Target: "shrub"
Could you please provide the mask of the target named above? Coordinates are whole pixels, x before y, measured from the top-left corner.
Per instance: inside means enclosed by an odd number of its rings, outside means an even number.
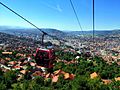
[[[5,84],[2,82],[4,81],[0,82],[0,90],[6,90],[7,88],[6,84]]]
[[[17,77],[15,72],[13,71],[9,71],[3,74],[4,83],[6,84],[7,88],[11,88],[11,84],[15,83],[16,81],[17,83],[16,77]]]

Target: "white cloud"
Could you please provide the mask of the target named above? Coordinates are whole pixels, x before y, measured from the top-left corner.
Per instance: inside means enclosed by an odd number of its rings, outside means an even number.
[[[48,7],[59,12],[62,12],[63,11],[59,4],[55,6],[50,5],[50,4],[45,3],[41,3]]]
[[[62,12],[62,10],[60,6],[58,4],[56,9],[60,12]]]

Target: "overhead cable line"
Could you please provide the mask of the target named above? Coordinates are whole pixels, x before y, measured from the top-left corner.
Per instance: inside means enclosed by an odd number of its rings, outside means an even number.
[[[26,19],[22,16],[7,6],[1,2],[0,3],[0,4],[9,10],[13,13],[15,14],[27,22],[31,25],[38,29],[39,30],[43,33],[45,32],[43,31],[35,25],[28,20]]]
[[[70,3],[73,10],[78,23],[80,29],[81,29],[83,35],[84,37],[84,33],[79,19],[77,13],[73,4],[72,0],[70,0]]]
[[[49,37],[53,37],[52,38],[57,40],[61,42],[60,40],[65,41],[61,39],[60,39],[55,36],[49,34],[45,32],[34,24],[25,18],[21,15],[16,12],[12,9],[10,8],[6,5],[1,2],[0,3],[2,6],[3,6],[16,15],[28,23],[40,31],[45,35],[48,35]]]
[[[95,43],[95,11],[94,8],[95,10],[94,0],[93,1],[93,46]]]

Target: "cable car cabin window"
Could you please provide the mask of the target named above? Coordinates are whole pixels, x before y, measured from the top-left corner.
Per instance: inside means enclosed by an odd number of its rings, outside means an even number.
[[[43,51],[42,54],[44,58],[45,59],[49,59],[49,55],[48,52]]]
[[[55,55],[55,54],[52,50],[51,52],[51,56],[50,56],[52,59]]]
[[[42,56],[42,52],[40,51],[38,51],[36,55],[36,56],[40,56],[38,57]]]
[[[46,59],[49,59],[49,52],[43,51],[38,51],[36,55],[38,57],[44,59],[42,58]]]

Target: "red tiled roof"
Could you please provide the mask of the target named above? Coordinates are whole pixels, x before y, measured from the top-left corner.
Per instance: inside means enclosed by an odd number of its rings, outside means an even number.
[[[90,74],[91,79],[93,79],[99,76],[98,75],[95,71],[94,73]]]
[[[25,74],[26,74],[27,70],[21,70],[20,73]]]
[[[59,77],[59,75],[55,75],[57,76],[53,76],[52,81],[53,82],[57,82]]]
[[[69,73],[65,73],[64,75],[64,79],[69,79],[70,75]]]
[[[54,74],[57,75],[61,73],[63,71],[59,69],[60,70],[54,71]]]
[[[116,80],[114,81],[120,81],[120,77],[118,77],[114,79]]]
[[[11,52],[2,52],[2,54],[7,54],[11,55],[13,53]]]
[[[8,62],[9,64],[14,65],[18,62],[15,61],[12,61]]]
[[[32,66],[36,66],[36,63],[30,62],[31,67]]]
[[[39,71],[35,71],[32,75],[33,76],[41,76],[43,74]]]
[[[111,80],[103,79],[102,80],[104,84],[110,84],[112,81]]]

